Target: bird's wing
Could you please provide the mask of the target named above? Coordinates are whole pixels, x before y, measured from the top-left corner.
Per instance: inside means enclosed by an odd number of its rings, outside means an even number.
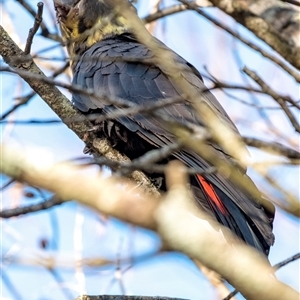
[[[87,89],[91,89],[113,98],[121,98],[137,105],[147,105],[166,98],[179,97],[180,93],[172,83],[157,66],[151,65],[152,52],[131,37],[126,35],[106,39],[94,45],[84,53],[73,69],[74,76],[73,83]],[[210,203],[210,207],[219,221],[233,230],[250,244],[259,248],[259,243],[253,234],[254,229],[256,235],[260,236],[259,240],[268,244],[265,249],[273,243],[273,236],[270,222],[261,206],[250,196],[241,191],[229,181],[216,172],[209,175],[196,177],[199,185],[199,190],[194,192],[198,195],[198,199],[202,204],[203,195],[215,203]],[[161,147],[176,141],[175,137],[162,120],[152,115],[138,114],[133,116],[119,117],[117,121],[156,147]],[[203,127],[201,119],[192,106],[187,101],[161,108],[158,112],[180,122],[189,122]],[[73,94],[73,101],[76,107],[85,112],[96,109],[101,108],[105,114],[118,108],[100,99],[96,99],[80,94]],[[201,92],[205,87],[199,73],[193,68],[180,56],[176,56],[176,64],[183,67],[182,76]],[[188,150],[177,152],[175,156],[189,166],[204,170],[210,166],[201,156]],[[208,103],[216,108],[220,115],[231,127],[235,129],[234,125],[222,107],[213,95],[208,92],[203,95]],[[223,159],[231,159],[218,146],[212,144],[211,150],[217,152]],[[224,216],[224,207],[228,216]]]

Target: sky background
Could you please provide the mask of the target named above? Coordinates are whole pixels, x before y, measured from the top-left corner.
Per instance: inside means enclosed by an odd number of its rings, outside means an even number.
[[[83,293],[92,294],[119,294],[123,293],[137,295],[157,295],[190,299],[217,299],[216,293],[207,280],[187,257],[177,253],[154,255],[160,244],[159,238],[153,233],[121,222],[111,218],[106,218],[74,202],[70,202],[46,211],[1,221],[1,243],[2,273],[0,290],[2,299],[69,299]],[[296,100],[299,96],[299,89],[295,82],[273,64],[237,41],[227,34],[193,12],[184,12],[165,19],[159,23],[155,31],[156,36],[205,74],[204,66],[218,79],[234,83],[248,83],[247,79],[239,72],[244,65],[256,71],[277,91],[291,96]],[[25,150],[36,151],[36,156],[46,152],[50,160],[59,161],[83,156],[82,152],[84,144],[63,124],[32,126],[7,124],[1,126],[1,137],[3,141]],[[214,93],[236,124],[243,135],[288,143],[272,134],[256,110],[228,97],[221,90]],[[274,225],[276,240],[269,257],[271,264],[275,264],[299,252],[299,221],[278,209]],[[100,257],[113,260],[123,257],[138,257],[130,264],[121,265],[122,277],[121,283],[116,279],[116,265],[98,268],[86,267],[82,270],[76,270],[67,266],[52,271],[37,265],[38,258],[42,258],[53,253],[63,263],[68,264],[74,257]],[[33,23],[32,19],[15,0],[1,1],[1,23],[9,32],[17,44],[23,47],[29,30]],[[0,73],[1,97],[1,112],[6,112],[13,104],[13,98],[31,92],[26,84],[16,76]],[[10,117],[11,120],[46,119],[53,119],[57,118],[53,111],[36,95],[29,103],[18,110]],[[17,186],[4,192],[2,196],[2,209],[39,202],[42,197],[29,198],[24,196],[24,191],[37,193],[29,187],[21,188]],[[277,167],[270,173],[275,177],[280,179],[280,184],[299,196],[299,168]],[[279,110],[264,110],[263,112],[280,132],[284,134],[291,143],[298,144],[298,138],[288,121]],[[280,279],[299,291],[299,260],[279,270],[276,274]],[[216,9],[208,8],[207,12],[226,23],[252,41],[271,52],[271,50],[247,31]],[[253,98],[242,92],[231,93],[248,102],[254,101],[263,106],[275,106],[274,101],[262,96]],[[56,44],[38,35],[34,39],[33,54]],[[44,19],[51,32],[56,30],[50,12],[55,13],[50,0],[45,5]],[[63,64],[59,61],[39,61],[37,63],[50,75],[49,67]],[[251,176],[260,188],[272,192],[265,182],[249,169]],[[138,6],[140,17],[146,16],[151,2],[143,0]],[[253,159],[260,161],[267,157],[259,151],[250,149]],[[59,57],[62,51],[56,49],[43,53],[43,57]],[[42,249],[41,245],[46,239],[48,243],[47,249]],[[38,1],[27,1],[35,8]],[[42,191],[43,197],[50,197],[49,193]],[[63,75],[58,80],[68,80],[67,76]],[[166,6],[177,2],[165,1]],[[71,94],[62,90],[70,100]],[[7,178],[1,177],[2,183],[7,182]]]

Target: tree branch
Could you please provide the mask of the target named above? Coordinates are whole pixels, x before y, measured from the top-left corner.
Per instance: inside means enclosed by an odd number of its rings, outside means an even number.
[[[45,201],[43,201],[39,203],[23,207],[18,207],[11,209],[0,211],[0,218],[9,218],[18,216],[47,209],[48,209],[54,206],[59,205],[63,203],[58,197],[54,196],[49,199]]]
[[[165,297],[155,296],[156,297],[148,296],[139,296],[115,295],[102,295],[96,296],[82,295],[75,299],[78,300],[185,300],[187,299],[169,297]]]
[[[42,31],[41,34],[43,36],[46,38],[52,39],[52,40],[60,42],[62,41],[61,37],[59,35],[50,33],[50,32],[43,21],[41,21],[40,26]],[[23,0],[15,0],[22,6],[23,6],[26,11],[35,18],[36,17],[36,13],[35,9],[33,9],[27,1]]]
[[[238,0],[210,0],[213,4],[235,19],[235,20],[243,25],[266,43],[276,51],[291,64],[296,68],[300,70],[300,45],[299,41],[300,27],[299,12],[290,5],[286,4],[281,1],[277,0],[260,1],[252,0],[236,1]]]
[[[44,3],[40,2],[36,5],[38,6],[38,11],[36,15],[35,14],[35,19],[33,27],[29,30],[29,33],[27,39],[25,48],[24,53],[26,55],[30,54],[31,50],[31,46],[33,41],[34,36],[38,30],[40,26],[42,21],[43,8],[43,4]]]
[[[119,161],[128,161],[128,158],[112,148],[108,140],[102,138],[101,140],[92,130],[94,125],[89,121],[88,121],[82,113],[76,109],[66,97],[49,80],[37,66],[30,55],[25,55],[23,51],[19,48],[9,36],[2,26],[0,26],[0,53],[5,61],[10,67],[15,69],[21,76],[31,87],[50,107],[61,119],[63,122],[70,119],[70,118],[83,120],[81,121],[83,122],[65,123],[95,154],[102,155],[109,159],[113,159]],[[157,195],[158,191],[146,176],[141,172],[136,171],[130,176],[150,192]],[[25,73],[33,75],[27,77]]]
[[[3,145],[1,149],[3,163],[0,167],[1,172],[18,180],[53,192],[63,201],[74,199],[83,204],[87,205],[100,212],[143,227],[158,231],[172,249],[183,252],[196,259],[218,273],[235,287],[249,300],[256,300],[258,295],[261,299],[270,300],[278,299],[278,294],[282,299],[297,300],[299,294],[291,288],[277,280],[273,275],[273,270],[264,256],[242,242],[228,229],[219,224],[196,206],[187,187],[184,168],[173,163],[167,173],[167,184],[170,189],[163,202],[151,197],[131,184],[112,177],[105,179],[101,178],[101,173],[94,175],[68,163],[53,164],[41,154],[38,156],[18,151]],[[125,184],[128,189],[123,189]]]
[[[291,111],[287,106],[286,103],[283,98],[279,95],[269,86],[253,71],[249,69],[245,67],[244,66],[243,71],[259,85],[263,91],[269,95],[280,105],[282,109],[285,113],[289,120],[292,125],[297,132],[300,133],[300,125],[298,121]]]
[[[299,73],[294,70],[294,69],[290,67],[284,62],[280,59],[264,50],[260,47],[255,44],[227,26],[209,15],[202,10],[196,5],[195,4],[185,0],[178,0],[181,2],[185,4],[186,6],[195,11],[200,15],[204,17],[211,22],[233,36],[234,37],[249,47],[258,52],[263,56],[267,58],[272,61],[279,66],[289,74],[293,77],[294,77],[296,81],[300,83],[300,77]]]

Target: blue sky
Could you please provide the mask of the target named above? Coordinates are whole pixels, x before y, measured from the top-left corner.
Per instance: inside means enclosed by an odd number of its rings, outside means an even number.
[[[18,259],[55,253],[69,261],[76,253],[76,240],[81,239],[84,246],[82,257],[104,257],[112,259],[155,252],[160,242],[157,236],[151,232],[128,225],[112,219],[105,220],[96,213],[75,203],[68,203],[47,211],[2,221],[2,267],[10,281],[19,292],[23,299],[65,299],[69,296],[62,291],[70,291],[74,297],[83,291],[90,294],[99,294],[104,293],[117,294],[123,291],[115,279],[116,267],[84,268],[85,279],[69,267],[58,269],[56,277],[45,268],[19,262]],[[256,70],[275,89],[294,98],[300,97],[298,87],[293,80],[271,63],[207,22],[192,12],[185,12],[168,18],[156,28],[156,35],[170,47],[202,71],[205,64],[211,73],[227,82],[244,82],[240,70],[242,66],[235,64],[238,58],[250,68]],[[217,299],[215,291],[190,260],[182,254],[170,253],[143,259],[138,261],[121,276],[126,293],[140,295],[158,295],[191,299]],[[60,124],[43,126],[2,126],[3,141],[17,145],[23,149],[37,148],[41,151],[46,152],[57,161],[83,156],[82,152],[84,145],[66,126]],[[274,264],[294,254],[299,252],[299,221],[278,209],[274,225],[276,241],[270,252],[270,262]],[[219,90],[214,93],[237,125],[242,134],[280,141],[268,131],[264,123],[259,117],[256,110],[232,100]],[[29,29],[32,25],[32,19],[24,14],[17,2],[9,0],[4,2],[2,10],[2,21],[5,28],[9,28],[8,12],[15,34],[15,40],[23,46]],[[13,105],[13,97],[26,94],[29,90],[28,86],[21,80],[11,75],[1,74],[1,111],[4,112]],[[28,104],[17,111],[11,118],[15,119],[46,118],[57,118],[48,106],[36,95]],[[277,178],[280,176],[280,183],[293,193],[299,195],[299,168],[278,167],[270,173]],[[299,290],[299,260],[281,269],[277,273],[279,279]],[[278,111],[273,110],[265,112],[273,123],[293,141],[299,141],[285,117]],[[32,203],[33,199],[25,199],[17,189],[3,193],[1,206],[5,208]],[[236,26],[228,17],[214,9],[207,9],[211,14],[233,27],[253,41],[266,49],[271,50],[240,26]],[[53,44],[36,35],[32,50],[37,51]],[[2,296],[6,299],[14,299],[2,276]],[[253,171],[249,170],[252,177],[261,188],[268,189],[264,182]],[[46,252],[39,247],[41,239],[49,239],[49,248]],[[251,150],[251,154],[257,161],[265,158],[260,151]],[[265,96],[258,99],[264,105],[274,105],[273,101]],[[50,29],[54,31],[46,6],[44,17]],[[147,9],[147,1],[141,1],[140,15],[144,16]],[[244,93],[234,93],[248,102],[254,100]],[[53,51],[43,55],[56,56],[61,52]],[[61,277],[63,284],[58,285],[57,277]],[[34,6],[39,1],[28,1]],[[129,265],[124,265],[121,270],[126,270]],[[59,80],[67,80],[65,76],[61,76]],[[2,178],[2,182],[6,182],[7,178]],[[70,99],[70,94],[64,92]]]

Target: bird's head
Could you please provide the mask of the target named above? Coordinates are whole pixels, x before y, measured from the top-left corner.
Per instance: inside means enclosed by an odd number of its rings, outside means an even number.
[[[53,0],[57,18],[61,28],[63,39],[68,49],[70,55],[79,55],[94,44],[107,37],[121,34],[129,31],[125,17],[121,13],[118,3],[122,3],[123,7],[125,5],[130,9],[135,9],[128,0]]]

